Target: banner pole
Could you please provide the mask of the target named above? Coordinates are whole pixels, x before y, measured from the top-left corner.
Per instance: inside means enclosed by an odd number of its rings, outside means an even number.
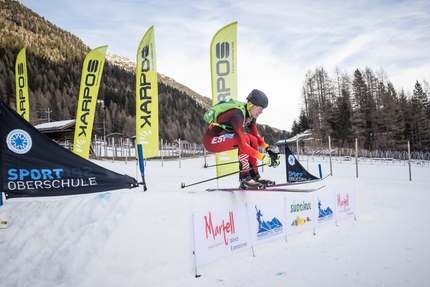
[[[287,148],[287,142],[286,131],[284,131],[284,140],[285,156],[285,161],[286,177],[286,182],[289,182],[288,171],[288,165]]]
[[[330,174],[332,177],[332,160],[331,145],[331,136],[328,137],[329,143],[329,152],[330,158],[329,156],[330,160]]]
[[[355,152],[356,168],[356,176],[358,179],[358,142],[356,137],[355,142]]]
[[[408,159],[409,175],[409,181],[412,181],[411,168],[411,160],[410,147],[410,143],[408,140]]]
[[[138,144],[138,155],[139,165],[141,173],[143,188],[144,192],[145,191],[147,190],[146,181],[145,183],[144,168],[144,161],[142,148],[142,144]]]
[[[205,168],[208,167],[207,163],[206,154],[206,150],[203,146],[204,161],[205,162],[204,165]]]
[[[254,244],[251,244],[251,248],[253,257],[255,257],[254,246]],[[246,212],[247,222],[250,222],[249,215],[249,214],[250,213]],[[248,223],[248,231],[250,235],[251,233],[251,229]],[[245,208],[248,210],[248,203],[245,203]],[[255,208],[258,214],[258,210],[256,206],[255,207]]]
[[[193,238],[193,258],[195,270],[195,278],[199,278],[201,275],[198,274],[197,269],[197,260],[195,252],[196,248],[195,237],[196,237],[195,233],[194,216],[194,212],[192,215],[192,220]]]

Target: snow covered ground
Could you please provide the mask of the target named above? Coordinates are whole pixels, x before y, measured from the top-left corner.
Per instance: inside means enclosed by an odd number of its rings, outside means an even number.
[[[318,228],[315,235],[310,231],[289,236],[287,241],[279,239],[254,247],[255,258],[250,249],[228,256],[198,268],[199,278],[195,278],[192,241],[191,216],[195,211],[264,199],[281,199],[292,194],[262,192],[258,193],[206,193],[204,188],[237,186],[237,175],[181,189],[181,183],[189,184],[214,177],[214,168],[203,168],[206,159],[200,158],[165,161],[147,160],[146,171],[147,193],[140,188],[85,195],[44,198],[9,199],[0,208],[0,219],[8,219],[8,229],[0,229],[0,286],[89,286],[318,286],[430,286],[430,231],[429,226],[430,208],[430,166],[413,164],[411,182],[407,163],[360,163],[357,178],[355,162],[333,162],[333,176],[314,186],[325,185],[318,193],[349,188],[356,188],[357,220],[350,218]],[[100,165],[120,173],[126,173],[141,181],[136,162],[121,162],[95,161]],[[300,162],[313,174],[319,176],[318,164],[322,165],[323,175],[329,174],[329,162],[301,158]],[[265,167],[262,176],[279,182],[286,181],[284,164],[275,169]],[[214,156],[207,158],[207,164],[214,164]]]

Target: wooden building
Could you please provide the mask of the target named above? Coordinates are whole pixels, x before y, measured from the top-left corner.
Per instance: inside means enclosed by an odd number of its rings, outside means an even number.
[[[57,143],[63,143],[67,142],[72,143],[74,142],[74,138],[75,126],[76,120],[65,120],[59,121],[51,122],[40,124],[34,127]],[[100,132],[96,129],[93,128],[92,135],[94,136],[95,134],[100,135]]]

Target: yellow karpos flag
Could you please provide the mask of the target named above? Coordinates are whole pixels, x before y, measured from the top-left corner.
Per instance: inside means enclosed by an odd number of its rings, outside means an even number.
[[[137,50],[136,67],[136,146],[141,143],[145,158],[155,157],[159,156],[159,129],[158,106],[158,84],[156,66],[156,53],[154,35],[154,27],[151,26],[142,39]]]
[[[16,95],[16,109],[17,113],[21,115],[25,119],[29,122],[29,117],[30,111],[29,106],[28,83],[27,73],[26,54],[26,48],[24,47],[19,53],[16,59],[15,69]]]
[[[73,152],[86,159],[89,158],[91,139],[97,99],[105,61],[105,57],[108,45],[93,49],[89,52],[84,61],[82,72],[78,103],[74,137]]]
[[[211,43],[210,50],[211,81],[212,85],[212,105],[214,105],[221,101],[227,101],[231,99],[238,100],[237,75],[237,22],[234,22],[220,29],[214,36]],[[238,149],[233,150],[216,154],[217,176],[220,176],[238,171],[239,167],[238,163],[234,164],[220,165],[230,162],[238,162]]]

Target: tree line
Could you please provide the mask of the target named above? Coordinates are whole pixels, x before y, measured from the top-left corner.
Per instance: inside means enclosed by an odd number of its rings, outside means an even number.
[[[429,83],[425,79],[420,83],[417,79],[412,93],[401,90],[397,91],[387,77],[385,72],[381,69],[376,73],[368,66],[364,70],[356,69],[352,75],[338,69],[331,77],[323,67],[317,67],[314,71],[309,70],[306,74],[302,88],[302,97],[303,103],[299,118],[293,122],[292,136],[308,129],[312,129],[314,138],[318,138],[327,143],[329,137],[336,144],[343,147],[353,147],[356,138],[360,147],[369,150],[406,150],[408,141],[412,150],[419,151],[430,151],[430,105],[429,101],[430,91]]]
[[[413,150],[425,151],[430,149],[429,106],[429,84],[424,80],[416,83],[412,95],[402,90],[397,92],[382,70],[376,74],[369,68],[355,71],[352,76],[338,70],[330,77],[323,67],[319,67],[306,73],[302,89],[303,105],[298,120],[293,121],[292,134],[287,133],[288,138],[307,129],[313,129],[314,137],[327,141],[328,137],[345,147],[352,146],[357,137],[360,147],[369,149],[406,150],[408,140]],[[23,47],[27,47],[27,65],[30,102],[30,122],[34,125],[45,122],[74,119],[76,115],[82,65],[85,57],[90,50],[79,38],[49,22],[15,0],[1,0],[0,8],[0,99],[11,106],[15,106],[15,82],[14,67],[17,54]],[[201,144],[207,125],[203,118],[204,112],[210,108],[211,102],[209,97],[201,96],[184,86],[171,80],[166,80],[159,74],[158,86],[159,94],[159,137],[172,143],[177,138]],[[94,127],[105,134],[119,133],[132,137],[135,133],[135,73],[106,61],[99,91]],[[267,143],[272,144],[283,139],[283,132],[267,125],[257,125]]]
[[[0,4],[0,99],[9,105],[15,108],[15,66],[16,56],[23,47],[27,47],[27,64],[30,110],[30,123],[35,125],[49,121],[67,120],[76,118],[77,107],[83,61],[90,50],[79,38],[61,29],[16,1],[10,0],[2,0]],[[207,131],[207,124],[203,119],[203,114],[211,107],[211,99],[197,94],[188,88],[159,74],[158,78],[159,104],[159,135],[164,141],[173,142],[179,138],[194,143],[202,143],[203,134]],[[94,128],[98,129],[102,134],[120,133],[127,137],[135,136],[135,73],[133,69],[126,69],[106,60],[100,85],[97,108],[94,121]],[[282,132],[269,126],[260,126],[264,131],[266,140],[270,143],[274,143],[282,136]]]

